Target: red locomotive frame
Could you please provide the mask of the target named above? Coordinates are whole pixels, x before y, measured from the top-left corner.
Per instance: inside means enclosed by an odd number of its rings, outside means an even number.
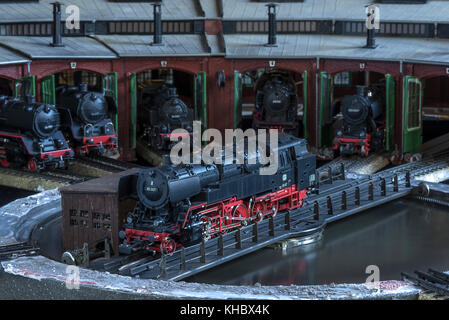
[[[273,192],[262,195],[239,200],[235,197],[212,204],[202,203],[190,207],[186,215],[183,225],[173,226],[173,233],[159,233],[150,231],[131,229],[126,229],[126,241],[129,243],[137,239],[150,241],[150,236],[155,240],[147,249],[159,252],[162,250],[166,253],[171,253],[182,245],[173,239],[173,235],[180,236],[182,230],[186,225],[190,217],[194,214],[200,215],[205,227],[203,233],[205,241],[220,234],[224,234],[231,230],[247,225],[253,222],[258,222],[269,216],[275,216],[280,211],[296,209],[303,206],[307,193],[305,189],[297,190],[297,185],[295,185]]]
[[[366,134],[366,138],[342,138],[338,137],[334,138],[333,150],[338,150],[340,146],[351,145],[352,145],[358,148],[353,150],[358,150],[358,152],[353,152],[353,154],[358,154],[363,155],[366,157],[368,156],[370,149],[371,136],[370,134]],[[364,150],[364,152],[362,152],[362,151],[362,146]]]

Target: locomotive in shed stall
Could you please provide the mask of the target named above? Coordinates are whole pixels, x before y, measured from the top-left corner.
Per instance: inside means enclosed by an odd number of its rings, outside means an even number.
[[[60,114],[54,105],[38,103],[35,102],[34,97],[30,96],[24,97],[25,100],[13,97],[0,96],[0,164],[4,167],[9,167],[18,168],[27,167],[31,171],[40,171],[47,167],[65,168],[73,158],[74,153],[68,144],[60,130]]]
[[[378,86],[373,86],[369,87],[363,86],[357,86],[357,91],[355,95],[346,95],[342,100],[333,104],[334,114],[336,109],[340,109],[343,119],[341,126],[338,126],[335,131],[335,137],[333,143],[333,150],[339,150],[341,155],[349,155],[356,154],[364,156],[368,156],[370,152],[376,152],[381,150],[384,146],[385,128],[385,123],[384,112],[385,106],[384,89]]]
[[[109,151],[117,149],[118,140],[115,132],[114,125],[109,115],[112,114],[117,114],[117,106],[114,99],[101,93],[88,91],[88,84],[82,84],[78,86],[61,86],[56,89],[56,104],[61,114],[62,126],[67,138],[70,142],[78,155],[86,155],[92,153],[97,153],[102,155]]]
[[[173,145],[177,143],[176,141],[171,141],[174,129],[185,129],[191,135],[193,131],[193,112],[179,97],[176,87],[171,87],[161,82],[152,82],[142,90],[141,99],[140,103],[143,107],[141,112],[142,126],[142,139],[147,142],[148,146],[160,151],[166,151],[171,149]],[[178,133],[177,137],[182,138]]]

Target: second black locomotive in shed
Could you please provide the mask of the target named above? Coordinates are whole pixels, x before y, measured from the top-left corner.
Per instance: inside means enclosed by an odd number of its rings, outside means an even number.
[[[170,150],[173,145],[178,142],[175,138],[172,142],[173,131],[177,129],[185,129],[191,136],[193,129],[193,111],[179,98],[176,87],[170,87],[163,83],[153,81],[150,85],[143,89],[141,101],[140,102],[143,107],[141,116],[143,127],[143,138],[153,149],[166,151]],[[181,138],[180,134],[176,134],[177,138]]]
[[[339,150],[341,155],[347,155],[358,154],[366,157],[372,151],[378,151],[384,146],[384,138],[385,120],[384,116],[385,102],[384,96],[382,88],[378,86],[373,86],[369,87],[363,86],[357,86],[357,93],[354,95],[346,95],[340,105],[340,109],[343,116],[343,121],[341,126],[336,129],[336,135],[333,142],[333,150]]]
[[[82,84],[78,86],[62,86],[57,88],[56,93],[56,104],[61,114],[63,130],[66,132],[68,140],[70,141],[77,154],[85,155],[93,153],[103,154],[108,151],[117,149],[117,138],[112,120],[109,115],[117,113],[117,105],[113,99],[101,93],[88,91],[88,84]]]
[[[255,106],[256,110],[253,115],[253,125],[255,128],[270,129],[277,129],[284,132],[293,133],[298,126],[297,112],[298,106],[298,96],[295,82],[289,74],[281,71],[270,71],[264,73],[257,81],[255,86],[256,94],[256,101]]]
[[[261,163],[251,164],[248,160],[248,155],[245,156],[245,163],[213,164],[174,165],[165,163],[160,167],[141,170],[135,178],[138,201],[134,211],[129,213],[120,236],[124,240],[119,249],[122,254],[129,254],[138,250],[147,250],[154,253],[162,250],[169,253],[181,246],[187,246],[198,242],[263,219],[268,216],[273,216],[282,211],[300,208],[309,191],[315,184],[315,156],[308,153],[305,140],[282,133],[279,135],[278,160],[278,169],[275,175],[260,175]]]

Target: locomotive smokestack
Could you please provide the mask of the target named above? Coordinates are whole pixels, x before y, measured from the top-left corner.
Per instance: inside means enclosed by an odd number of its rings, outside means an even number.
[[[268,33],[269,31],[268,38],[268,43],[265,45],[274,47],[277,46],[277,38],[276,23],[277,25],[276,16],[276,8],[278,5],[274,3],[271,3],[266,5],[268,8],[268,26],[269,28]]]
[[[358,85],[357,87],[356,85],[356,91],[357,95],[364,96],[366,95],[366,88],[367,88],[366,86],[362,86]]]
[[[161,4],[153,4],[154,8],[154,28],[153,41],[152,45],[156,45],[158,46],[163,45],[162,40],[162,29],[161,10]]]
[[[53,4],[52,2],[53,8],[53,18],[52,31],[53,41],[50,45],[54,47],[62,47],[64,46],[62,42],[61,21],[61,4],[58,2],[54,2]]]
[[[79,88],[81,92],[87,92],[88,90],[88,84],[84,83],[83,83],[79,85]]]

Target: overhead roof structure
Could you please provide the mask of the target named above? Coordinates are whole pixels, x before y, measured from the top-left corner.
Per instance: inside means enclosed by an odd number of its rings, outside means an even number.
[[[437,22],[446,23],[449,33],[449,4],[444,1],[429,1],[425,4],[379,4],[381,21],[397,21],[428,24],[411,26],[408,30],[419,28],[425,31],[426,39],[420,35],[394,37],[386,35],[377,38],[378,47],[373,50],[363,48],[366,42],[363,33],[356,35],[294,32],[277,34],[278,47],[266,47],[267,34],[244,31],[220,34],[208,34],[194,26],[198,20],[211,19],[227,21],[267,20],[266,2],[256,2],[251,0],[162,0],[162,20],[188,20],[192,25],[187,33],[163,34],[163,46],[152,46],[152,35],[148,32],[137,34],[124,30],[104,34],[96,33],[82,33],[75,36],[63,36],[64,47],[50,47],[51,37],[30,35],[13,36],[7,35],[0,36],[0,65],[24,63],[37,59],[70,58],[97,59],[115,59],[123,57],[221,56],[238,59],[277,58],[291,59],[314,58],[364,59],[369,60],[406,61],[449,65],[449,39],[436,38],[437,29],[425,29]],[[370,0],[306,0],[295,3],[286,2],[280,3],[277,15],[278,19],[301,21],[313,19],[317,21],[331,21],[337,19],[362,21],[365,17],[364,6],[372,3]],[[131,21],[151,21],[153,17],[153,8],[151,2],[116,2],[109,0],[76,0],[60,0],[63,5],[63,20],[67,15],[64,8],[74,3],[80,8],[80,20]],[[40,0],[36,2],[0,2],[0,31],[3,24],[18,22],[26,23],[43,21],[52,22],[52,0]]]

